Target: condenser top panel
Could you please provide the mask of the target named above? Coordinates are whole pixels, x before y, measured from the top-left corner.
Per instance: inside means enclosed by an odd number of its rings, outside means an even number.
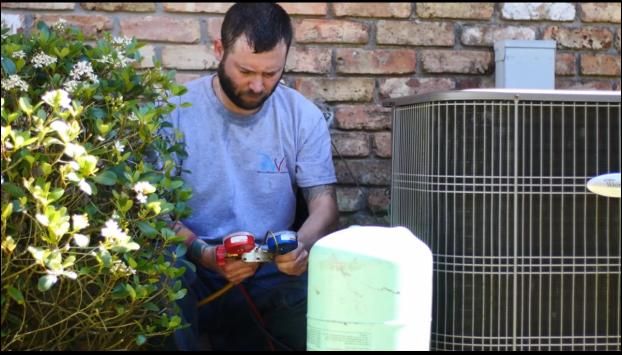
[[[443,91],[403,97],[386,99],[382,102],[383,106],[401,106],[418,103],[434,101],[496,100],[521,101],[576,101],[603,102],[620,102],[621,95],[621,91],[581,90],[556,90],[534,89],[467,89],[461,90]]]

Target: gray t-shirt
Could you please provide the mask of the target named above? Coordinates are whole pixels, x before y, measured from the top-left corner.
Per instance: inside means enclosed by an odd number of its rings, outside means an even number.
[[[330,137],[327,125],[322,113],[314,104],[293,89],[280,84],[258,112],[250,116],[236,115],[227,110],[215,95],[211,85],[213,74],[185,84],[189,91],[182,96],[180,102],[190,102],[193,106],[186,108],[179,107],[169,115],[171,123],[183,133],[185,148],[189,156],[181,162],[183,171],[182,176],[194,192],[189,204],[192,209],[192,215],[182,222],[208,242],[218,243],[223,236],[236,231],[247,231],[253,233],[260,243],[268,230],[275,232],[290,228],[294,220],[296,203],[295,196],[296,186],[305,187],[335,183],[336,179],[332,160]]]

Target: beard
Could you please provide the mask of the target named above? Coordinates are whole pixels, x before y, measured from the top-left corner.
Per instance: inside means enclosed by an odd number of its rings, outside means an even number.
[[[249,91],[245,92],[237,89],[230,77],[226,73],[224,67],[224,58],[219,64],[217,73],[222,90],[231,102],[240,108],[247,110],[254,110],[262,106],[265,101],[272,95],[278,85],[279,80],[268,93],[264,92],[260,94],[256,94]],[[251,101],[246,100],[245,97],[251,98]]]

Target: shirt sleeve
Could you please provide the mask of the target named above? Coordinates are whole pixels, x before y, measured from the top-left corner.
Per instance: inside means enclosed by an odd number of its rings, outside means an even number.
[[[327,184],[331,184],[337,182],[332,158],[331,143],[331,139],[327,124],[320,113],[320,117],[315,121],[315,125],[303,133],[302,142],[298,150],[296,162],[296,180],[299,187],[308,187]]]

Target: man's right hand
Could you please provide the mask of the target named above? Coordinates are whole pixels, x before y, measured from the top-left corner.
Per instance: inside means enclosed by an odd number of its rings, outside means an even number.
[[[225,266],[221,267],[216,266],[220,274],[233,284],[238,284],[247,278],[253,276],[257,269],[260,263],[250,262],[244,262],[240,260],[235,259],[233,260],[226,260]]]

